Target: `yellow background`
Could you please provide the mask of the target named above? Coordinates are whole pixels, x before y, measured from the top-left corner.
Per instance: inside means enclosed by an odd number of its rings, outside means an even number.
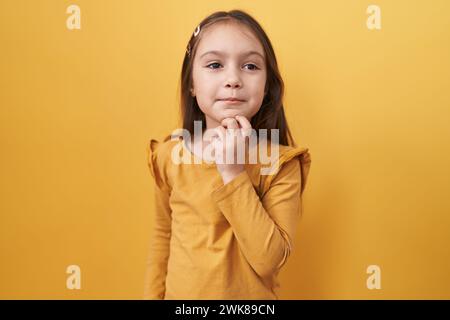
[[[450,298],[450,173],[450,18],[450,2],[445,0],[423,1],[226,1],[50,0],[32,1],[2,0],[0,4],[0,114],[1,148],[0,298],[141,299],[150,218],[153,208],[153,189],[145,152],[149,138],[160,139],[178,126],[178,83],[182,58],[188,38],[202,18],[216,10],[244,9],[254,16],[266,30],[274,46],[286,85],[285,109],[297,144],[311,148],[312,165],[304,200],[304,215],[299,225],[295,251],[280,275],[283,299],[416,298]],[[81,290],[66,290],[66,267],[72,264],[81,266]],[[372,3],[381,7],[382,30],[368,30],[366,9]],[[373,264],[381,267],[381,290],[367,290],[366,267]],[[68,30],[66,9],[72,3],[81,7],[81,30]]]

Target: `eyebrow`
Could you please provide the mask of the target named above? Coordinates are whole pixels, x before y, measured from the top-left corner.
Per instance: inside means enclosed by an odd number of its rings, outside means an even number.
[[[201,58],[209,54],[214,54],[219,56],[223,56],[224,54],[223,52],[215,50],[210,50],[212,51],[208,51],[202,54],[200,57]],[[260,53],[256,51],[250,51],[243,54],[241,55],[244,57],[246,57],[252,55],[257,55],[263,59],[263,61],[265,60],[263,55]]]

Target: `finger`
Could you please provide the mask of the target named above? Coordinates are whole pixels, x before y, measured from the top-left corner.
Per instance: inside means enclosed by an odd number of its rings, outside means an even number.
[[[239,129],[239,125],[235,118],[226,118],[222,120],[221,125],[226,128],[229,129]]]
[[[227,135],[232,136],[237,136],[241,134],[239,128],[240,128],[238,122],[233,118],[225,118],[221,123],[224,128],[225,126]]]
[[[213,129],[215,128],[209,128],[211,129],[207,129],[204,134],[203,139],[207,141],[209,141],[211,142],[214,137],[217,137],[218,133]]]
[[[238,114],[235,118],[238,122],[242,128],[243,129],[251,129],[252,127],[250,123],[246,117],[239,115]]]
[[[223,126],[219,126],[215,128],[214,129],[215,133],[216,133],[215,135],[219,137],[220,140],[225,141],[226,134],[226,130]]]
[[[223,146],[225,145],[226,137],[226,130],[223,126],[219,126],[213,129],[217,134],[212,140],[212,142],[214,146],[214,157],[217,164],[224,164],[224,159]]]
[[[237,115],[236,118],[242,128],[241,130],[243,137],[250,136],[252,131],[252,127],[250,123],[246,117],[239,115]]]

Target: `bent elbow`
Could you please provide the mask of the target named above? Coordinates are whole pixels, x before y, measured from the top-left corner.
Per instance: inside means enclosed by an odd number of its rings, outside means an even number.
[[[286,263],[289,256],[290,252],[289,246],[286,245],[276,257],[270,257],[264,256],[259,259],[257,263],[252,266],[254,270],[261,278],[265,278],[270,277],[278,273],[281,268]]]

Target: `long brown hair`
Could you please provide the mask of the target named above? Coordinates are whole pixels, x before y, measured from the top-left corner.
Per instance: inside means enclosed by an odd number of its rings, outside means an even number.
[[[215,12],[207,17],[199,24],[199,28],[195,32],[201,31],[195,36],[192,34],[187,46],[183,62],[181,76],[181,95],[180,99],[183,128],[189,131],[193,137],[194,133],[194,121],[202,121],[203,130],[206,130],[206,121],[205,116],[199,107],[196,98],[191,95],[190,89],[192,86],[192,67],[198,44],[202,37],[202,31],[216,23],[226,21],[236,21],[250,28],[262,45],[265,52],[267,73],[266,88],[267,92],[264,98],[260,109],[250,120],[252,127],[258,135],[260,129],[267,129],[267,135],[270,140],[270,129],[279,129],[279,144],[284,145],[296,146],[290,132],[285,115],[283,104],[284,84],[279,71],[275,54],[271,42],[263,29],[255,19],[245,12],[240,10],[233,10],[228,12],[222,11]]]

